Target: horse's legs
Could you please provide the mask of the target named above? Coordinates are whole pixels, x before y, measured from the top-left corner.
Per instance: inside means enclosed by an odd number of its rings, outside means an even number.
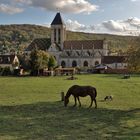
[[[79,103],[79,107],[81,107],[81,103],[79,97],[77,97]]]
[[[89,107],[89,108],[92,107],[93,101],[93,99],[91,99],[91,103]]]
[[[97,103],[95,98],[94,100],[95,104],[95,108],[97,108]]]
[[[74,97],[74,102],[75,100],[74,108],[77,104],[77,101],[75,96]]]

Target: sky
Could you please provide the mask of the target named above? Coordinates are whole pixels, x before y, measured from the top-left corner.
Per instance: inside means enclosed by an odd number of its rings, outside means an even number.
[[[49,26],[57,12],[60,12],[66,25],[68,30],[95,33],[106,33],[124,35],[140,35],[140,0],[0,0],[0,24],[35,24],[45,26]]]

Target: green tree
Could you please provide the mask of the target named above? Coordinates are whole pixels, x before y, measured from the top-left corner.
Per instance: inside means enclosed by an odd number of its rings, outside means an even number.
[[[41,70],[48,67],[49,55],[47,52],[40,50],[35,49],[31,52],[30,57],[31,70],[31,74],[34,75],[38,75],[40,70]]]
[[[43,69],[48,67],[49,55],[47,52],[41,50],[40,49],[37,53],[38,60],[37,61],[38,67],[39,69]]]
[[[20,64],[21,67],[25,70],[30,70],[31,69],[30,62],[30,57],[26,55],[23,54],[19,54],[18,57]]]
[[[128,67],[130,71],[135,72],[140,72],[140,38],[136,39],[138,40],[133,41],[128,50],[127,51],[127,57],[128,55],[127,59]]]
[[[55,60],[54,56],[50,56],[49,58],[48,65],[49,70],[50,69],[55,67],[56,65],[56,58]]]

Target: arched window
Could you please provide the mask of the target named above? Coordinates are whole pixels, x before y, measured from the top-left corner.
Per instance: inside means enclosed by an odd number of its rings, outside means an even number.
[[[56,29],[54,29],[54,42],[56,42]]]
[[[56,60],[56,56],[53,56],[55,60]]]
[[[95,65],[98,65],[100,63],[97,61],[96,60]]]
[[[62,68],[66,67],[66,65],[65,61],[62,61],[61,64]]]
[[[85,60],[83,66],[86,67],[88,67],[88,62],[86,61]]]
[[[77,66],[77,62],[75,61],[72,62],[72,67],[76,67]]]
[[[59,45],[61,41],[61,31],[62,30],[58,29],[58,41]]]

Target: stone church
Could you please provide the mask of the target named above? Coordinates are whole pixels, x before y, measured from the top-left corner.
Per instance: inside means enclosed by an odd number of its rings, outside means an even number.
[[[108,49],[107,45],[106,40],[74,40],[68,41],[66,38],[66,26],[62,18],[60,13],[57,13],[54,19],[51,24],[51,39],[35,39],[29,46],[26,51],[28,51],[35,46],[42,49],[42,50],[46,48],[46,46],[50,43],[51,45],[47,48],[46,52],[47,51],[55,57],[57,61],[58,66],[67,67],[92,67],[98,64],[101,64],[102,58],[103,57],[108,55]]]

